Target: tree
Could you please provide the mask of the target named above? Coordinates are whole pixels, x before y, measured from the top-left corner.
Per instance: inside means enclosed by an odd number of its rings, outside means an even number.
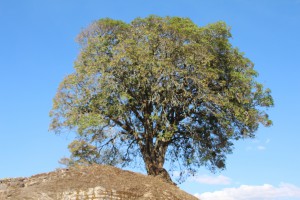
[[[146,18],[137,18],[128,24],[121,21],[109,19],[101,19],[93,23],[79,35],[78,40],[81,46],[81,51],[75,63],[75,72],[67,76],[60,85],[54,100],[53,108],[50,113],[52,120],[50,129],[58,133],[64,130],[74,130],[79,139],[69,146],[75,162],[116,164],[125,165],[133,161],[136,156],[140,156],[143,160],[148,174],[156,176],[161,175],[170,180],[168,173],[164,168],[165,161],[182,172],[194,173],[203,164],[213,171],[225,168],[226,155],[232,152],[233,141],[245,138],[252,138],[259,125],[270,126],[272,123],[265,111],[269,107],[273,106],[273,100],[269,90],[255,80],[258,74],[254,69],[253,63],[242,54],[237,48],[233,48],[229,41],[231,34],[229,29],[224,22],[219,22],[202,27],[197,26],[188,18],[150,16]]]

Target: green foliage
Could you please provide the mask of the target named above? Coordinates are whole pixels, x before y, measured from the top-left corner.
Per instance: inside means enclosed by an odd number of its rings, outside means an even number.
[[[135,156],[139,155],[144,159],[146,166],[149,161],[162,166],[167,159],[174,166],[178,165],[181,171],[193,171],[204,164],[212,170],[224,168],[226,155],[232,151],[234,140],[253,137],[260,124],[267,126],[272,124],[264,110],[274,104],[269,89],[264,89],[262,84],[258,83],[255,79],[257,75],[252,62],[230,44],[229,39],[231,35],[230,30],[224,22],[219,22],[202,27],[197,26],[189,18],[150,16],[146,18],[137,18],[128,24],[124,22],[110,19],[102,19],[93,23],[79,35],[78,40],[82,48],[74,67],[76,71],[64,79],[60,85],[54,100],[53,108],[50,114],[52,118],[51,129],[58,133],[66,129],[75,130],[80,140],[72,143],[69,147],[72,153],[73,158],[89,163],[96,162],[112,164],[127,163],[133,160]]]

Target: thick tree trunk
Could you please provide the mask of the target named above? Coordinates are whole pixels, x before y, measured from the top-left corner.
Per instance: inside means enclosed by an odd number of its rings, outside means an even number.
[[[167,146],[162,145],[164,144],[159,144],[154,147],[154,146],[150,144],[146,144],[141,147],[141,151],[148,175],[159,177],[163,179],[165,181],[169,183],[177,185],[172,181],[172,180],[168,172],[163,167],[165,160],[165,156],[167,148]]]
[[[152,163],[145,163],[146,165],[146,167],[148,175],[159,177],[161,178],[165,181],[172,184],[175,184],[172,180],[168,172],[162,167],[159,166],[161,165],[157,165]]]

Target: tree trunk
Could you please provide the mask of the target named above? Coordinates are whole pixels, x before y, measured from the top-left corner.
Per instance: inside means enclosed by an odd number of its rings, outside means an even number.
[[[165,181],[172,184],[176,185],[172,180],[168,172],[163,167],[165,160],[165,156],[167,148],[167,147],[162,144],[158,144],[154,146],[148,143],[149,144],[144,145],[140,148],[146,168],[147,172],[147,174],[153,176],[162,178]]]
[[[158,165],[151,163],[144,163],[146,164],[147,174],[153,176],[155,176],[161,178],[165,181],[172,184],[176,185],[172,180],[168,172],[162,167],[161,167]]]

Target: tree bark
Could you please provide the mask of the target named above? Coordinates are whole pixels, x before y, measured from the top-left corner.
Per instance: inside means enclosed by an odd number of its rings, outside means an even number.
[[[154,145],[147,143],[141,147],[141,151],[148,175],[162,178],[165,181],[172,184],[176,185],[172,180],[169,174],[166,169],[165,170],[163,166],[165,161],[165,156],[167,148],[167,146],[165,146],[161,143],[154,146]]]

